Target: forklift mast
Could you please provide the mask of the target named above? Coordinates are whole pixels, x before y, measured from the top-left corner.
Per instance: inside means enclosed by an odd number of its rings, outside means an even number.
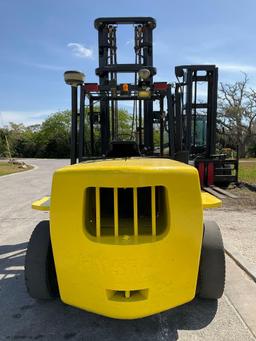
[[[100,102],[101,122],[101,136],[102,154],[105,155],[107,153],[110,140],[110,129],[109,125],[110,109],[111,107],[111,122],[112,140],[118,139],[118,115],[117,100],[122,100],[116,95],[118,90],[117,83],[117,78],[119,73],[134,73],[135,77],[135,85],[136,87],[137,73],[143,68],[150,70],[150,77],[147,79],[149,88],[152,86],[153,76],[157,71],[153,66],[153,55],[152,32],[156,25],[155,19],[148,17],[140,17],[132,18],[99,18],[95,20],[95,27],[98,31],[98,43],[99,65],[95,72],[99,77],[99,84],[101,87],[101,94],[102,98]],[[121,64],[117,62],[116,29],[119,24],[134,25],[134,42],[135,64]],[[153,146],[153,101],[147,101],[144,106],[144,144],[147,149],[152,150]],[[112,96],[111,100],[104,96],[105,91],[110,91]],[[127,95],[133,90],[130,88],[125,95]],[[142,133],[140,125],[139,130],[140,136]],[[141,117],[141,105],[139,114]],[[121,99],[126,99],[123,95]]]
[[[178,113],[178,120],[182,120],[182,134],[181,136],[183,144],[179,141],[179,146],[181,146],[188,151],[190,156],[197,155],[200,153],[207,157],[209,157],[215,153],[216,149],[216,122],[217,100],[218,68],[214,65],[185,65],[175,67],[175,74],[178,80],[176,87],[176,95],[181,93],[182,104],[179,106],[180,110]],[[198,145],[197,141],[198,125],[198,120],[205,115],[207,128],[205,141]]]
[[[99,66],[95,71],[99,78],[99,84],[93,83],[83,83],[80,87],[80,114],[76,110],[77,105],[75,97],[77,97],[77,90],[73,89],[73,118],[71,163],[76,163],[78,158],[79,162],[89,159],[106,157],[112,150],[114,144],[123,139],[122,132],[119,132],[119,119],[118,102],[128,100],[133,101],[133,116],[130,136],[125,143],[119,142],[120,148],[134,147],[135,139],[141,154],[154,155],[154,147],[153,128],[155,123],[160,124],[161,153],[163,156],[163,139],[164,125],[163,102],[168,87],[167,83],[153,84],[153,76],[157,73],[153,65],[153,51],[152,36],[156,23],[154,19],[149,17],[99,18],[95,20],[95,27],[98,31],[98,44]],[[134,64],[118,64],[117,49],[117,25],[132,25],[134,29]],[[129,73],[134,75],[134,84],[120,84],[117,77],[122,73]],[[89,143],[85,142],[85,125],[85,120],[89,117],[90,134]],[[162,113],[153,111],[153,101],[159,101],[159,106]],[[89,113],[85,113],[85,99],[88,99]],[[78,117],[79,115],[79,130],[77,117]]]
[[[225,156],[216,154],[216,121],[218,77],[218,68],[214,65],[183,65],[174,67],[177,80],[175,85],[165,82],[154,82],[153,78],[157,71],[153,64],[153,31],[157,25],[155,19],[150,17],[121,17],[119,18],[99,18],[95,20],[94,25],[98,32],[98,55],[99,65],[96,69],[96,74],[99,78],[99,83],[81,83],[77,86],[72,86],[72,110],[71,163],[101,158],[134,156],[165,157],[192,164],[198,168],[202,186],[211,184],[224,182],[229,183],[237,180],[238,160],[226,160]],[[119,25],[131,25],[134,29],[134,64],[124,64],[118,63],[117,48],[117,31]],[[129,135],[125,137],[120,129],[118,105],[120,101],[132,101],[133,105],[131,131]],[[132,74],[134,78],[134,83],[120,83],[119,74]],[[78,86],[80,90],[80,109],[78,113]],[[159,137],[155,139],[156,131]],[[87,104],[88,111],[84,111]]]

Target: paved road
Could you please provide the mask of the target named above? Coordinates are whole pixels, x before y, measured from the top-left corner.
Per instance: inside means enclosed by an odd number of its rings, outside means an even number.
[[[24,259],[27,243],[34,226],[41,220],[48,217],[48,213],[34,211],[29,207],[32,201],[50,193],[51,177],[53,170],[67,163],[67,160],[26,160],[39,168],[35,170],[0,178],[0,298],[0,340],[29,340],[33,339],[52,340],[158,340],[171,340],[254,340],[252,331],[255,321],[251,319],[243,321],[242,317],[249,313],[249,318],[252,317],[251,311],[244,302],[248,303],[239,292],[239,282],[243,275],[241,271],[232,261],[228,260],[227,292],[219,302],[211,301],[195,300],[189,304],[157,315],[139,320],[129,321],[120,321],[102,317],[73,308],[63,304],[59,301],[49,302],[37,302],[29,297],[24,286]],[[246,277],[244,283],[250,286],[252,295],[256,285]],[[241,304],[243,304],[244,313],[239,311]],[[249,303],[253,304],[253,298],[251,294]],[[243,287],[243,291],[247,291],[247,287]],[[233,292],[235,287],[238,292]],[[240,302],[235,300],[240,297]]]

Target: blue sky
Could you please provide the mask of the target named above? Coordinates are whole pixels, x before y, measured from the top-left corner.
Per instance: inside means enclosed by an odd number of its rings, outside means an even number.
[[[97,33],[93,24],[95,18],[103,16],[153,16],[157,21],[157,27],[154,31],[154,63],[158,71],[157,80],[174,82],[173,66],[181,64],[213,63],[218,65],[220,72],[219,79],[223,82],[231,82],[241,79],[241,71],[247,72],[252,86],[256,86],[256,46],[255,42],[256,30],[255,22],[256,0],[233,1],[229,0],[140,0],[119,1],[115,0],[102,1],[70,0],[0,0],[0,40],[1,44],[0,57],[0,126],[11,121],[28,124],[38,123],[45,119],[50,113],[70,107],[70,89],[63,82],[63,72],[68,69],[77,69],[86,73],[86,82],[96,82],[95,69],[98,65],[97,52]],[[132,30],[125,30],[121,26],[119,36],[119,62],[132,62],[133,46],[131,42],[133,38]]]

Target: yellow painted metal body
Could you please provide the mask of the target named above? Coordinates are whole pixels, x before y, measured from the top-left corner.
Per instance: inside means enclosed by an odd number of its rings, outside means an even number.
[[[49,211],[50,209],[50,196],[46,196],[32,203],[32,208],[37,210],[44,211]]]
[[[203,232],[203,205],[198,174],[194,167],[168,159],[140,158],[130,158],[82,163],[62,168],[56,171],[53,177],[50,216],[50,224],[51,238],[61,299],[68,304],[109,317],[127,319],[139,318],[163,311],[190,301],[195,297]],[[122,235],[120,231],[122,227],[118,215],[118,189],[133,188],[133,235]],[[137,191],[146,186],[151,187],[152,235],[141,235],[138,217],[138,200]],[[102,235],[100,188],[112,188],[114,204],[113,235]],[[165,227],[162,233],[157,234],[157,224],[155,194],[158,185],[164,188],[165,216],[164,221]],[[90,235],[87,228],[86,210],[92,198],[86,195],[87,188],[95,188],[95,236]],[[203,195],[203,200],[207,201],[208,196]]]
[[[201,194],[202,200],[202,204],[204,209],[209,208],[214,208],[221,207],[222,203],[222,201],[216,197],[208,193],[203,191]]]

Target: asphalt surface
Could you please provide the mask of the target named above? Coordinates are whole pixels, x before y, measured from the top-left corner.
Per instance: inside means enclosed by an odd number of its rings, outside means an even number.
[[[144,319],[127,321],[110,319],[93,314],[65,305],[58,300],[49,302],[39,302],[32,299],[27,294],[24,282],[24,260],[27,243],[35,226],[40,220],[48,218],[48,213],[31,210],[31,202],[50,193],[52,171],[57,168],[67,164],[68,160],[32,160],[25,161],[38,166],[35,170],[3,177],[0,177],[0,340],[29,340],[34,339],[49,340],[180,340],[255,340],[253,333],[253,311],[248,308],[253,300],[252,294],[248,298],[248,306],[244,304],[245,314],[239,310],[242,303],[247,302],[242,293],[239,294],[239,282],[245,274],[229,259],[227,263],[227,290],[224,296],[218,301],[206,301],[197,299],[186,305]],[[243,292],[247,290],[246,284],[250,285],[251,294],[255,289],[255,283],[245,278]],[[246,318],[246,313],[251,319],[251,325]],[[238,293],[232,290],[235,286]],[[236,301],[238,295],[241,302]]]

